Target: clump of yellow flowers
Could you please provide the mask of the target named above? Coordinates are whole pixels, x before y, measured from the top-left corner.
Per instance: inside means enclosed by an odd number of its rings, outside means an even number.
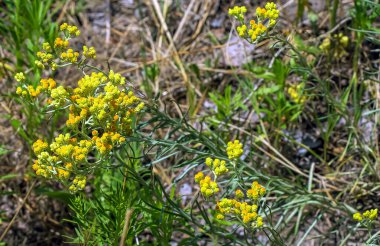
[[[239,158],[243,153],[243,145],[238,141],[240,140],[236,140],[232,142],[228,142],[226,150],[228,157],[231,160],[235,160]]]
[[[219,220],[223,220],[228,216],[231,218],[242,222],[245,227],[252,229],[258,229],[263,227],[263,218],[258,214],[260,199],[266,194],[266,189],[255,180],[245,192],[238,188],[235,192],[235,199],[223,198],[216,203],[216,218]],[[229,172],[228,165],[232,165],[236,169],[237,160],[243,155],[243,145],[237,140],[227,142],[226,153],[229,160],[223,160],[216,158],[207,157],[205,163],[213,173],[214,179],[213,181],[210,176],[205,176],[203,172],[198,172],[195,176],[195,181],[200,184],[200,190],[203,196],[207,198],[212,196],[221,190],[218,186],[217,181],[220,176]]]
[[[377,220],[378,214],[378,209],[369,209],[371,210],[367,210],[362,214],[359,212],[353,214],[353,219],[365,225],[369,223],[372,223],[376,218]]]
[[[297,104],[304,104],[306,100],[306,96],[303,94],[304,90],[305,83],[301,83],[299,84],[295,84],[290,86],[287,90],[288,93],[293,102],[294,102]]]
[[[34,101],[40,94],[44,96],[46,100],[39,100],[51,111],[68,109],[68,116],[66,124],[65,134],[59,134],[50,144],[40,138],[33,144],[32,148],[37,158],[32,167],[37,175],[58,180],[68,186],[70,191],[74,192],[83,189],[86,184],[87,175],[111,157],[113,150],[126,142],[127,137],[131,135],[133,119],[137,113],[144,108],[144,103],[130,90],[125,85],[125,78],[112,70],[107,73],[98,71],[86,74],[79,80],[74,88],[58,85],[53,78],[42,78],[40,84],[35,88],[27,83],[27,79],[23,73],[17,73],[14,78],[21,84],[15,92],[27,101]],[[42,69],[49,67],[54,70],[62,66],[73,65],[82,68],[86,66],[86,60],[96,58],[96,52],[94,47],[83,46],[82,54],[70,47],[70,39],[81,34],[78,28],[65,23],[60,26],[62,37],[57,37],[52,45],[46,42],[42,46],[42,50],[37,53],[36,65]]]
[[[216,217],[220,220],[225,219],[225,216],[229,216],[233,219],[237,219],[241,221],[250,228],[254,229],[263,227],[263,218],[257,214],[258,211],[260,198],[264,196],[267,190],[256,181],[254,181],[251,186],[251,188],[247,190],[246,195],[240,189],[236,190],[235,195],[235,199],[224,198],[217,203],[217,207],[218,213]]]
[[[319,47],[326,55],[330,53],[333,54],[333,58],[339,59],[348,54],[346,50],[344,50],[348,47],[349,43],[349,38],[342,33],[338,33],[340,34],[334,34],[333,36],[329,36],[324,39]]]
[[[278,9],[276,4],[272,2],[267,2],[264,8],[258,7],[256,10],[256,20],[253,19],[249,21],[249,24],[245,23],[245,13],[247,12],[247,8],[244,6],[235,6],[229,10],[228,14],[233,17],[237,19],[240,24],[237,28],[238,35],[243,38],[247,40],[248,42],[253,43],[258,40],[271,28],[276,24],[280,13]]]

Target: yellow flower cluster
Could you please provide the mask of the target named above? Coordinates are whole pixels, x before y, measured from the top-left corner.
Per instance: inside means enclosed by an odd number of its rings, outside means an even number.
[[[247,27],[244,23],[243,25],[237,27],[237,31],[239,36],[243,38],[246,37],[247,33]]]
[[[259,229],[263,227],[263,218],[258,215],[258,211],[260,200],[266,193],[266,189],[256,181],[254,181],[249,189],[244,192],[240,189],[235,190],[235,199],[224,198],[217,202],[215,218],[222,221],[227,215],[242,222],[245,227],[252,229]],[[205,176],[202,171],[197,173],[194,178],[196,183],[200,183],[200,190],[204,197],[209,197],[220,191],[216,181],[217,177],[227,172],[226,161],[218,159],[213,159],[210,157],[206,157],[205,163],[214,173],[215,180],[213,182],[210,176]],[[243,153],[243,146],[237,139],[232,142],[228,142],[226,152],[229,160],[230,160],[234,163]]]
[[[60,56],[60,58],[63,60],[61,61],[67,62],[76,63],[78,59],[79,55],[79,52],[74,52],[73,49],[67,49],[67,51],[66,52],[62,52]]]
[[[348,46],[349,42],[349,38],[341,33],[333,35],[333,37],[327,37],[323,40],[321,45],[318,47],[326,54],[333,53],[333,56],[338,59],[342,58],[343,56],[347,55],[347,51],[345,50]]]
[[[60,30],[64,32],[66,35],[70,35],[79,36],[80,34],[80,32],[76,26],[72,26],[67,24],[68,23],[64,23],[60,26]]]
[[[62,40],[60,37],[57,37],[54,42],[54,48],[59,49],[60,49],[64,50],[68,48],[69,44],[69,40],[67,39]]]
[[[37,157],[37,162],[33,169],[39,175],[50,178],[69,179],[71,176],[65,164],[70,163],[71,167],[78,170],[82,164],[91,165],[87,160],[88,154],[94,151],[105,157],[111,153],[112,149],[124,143],[131,132],[132,117],[145,106],[132,92],[125,89],[121,90],[118,86],[123,84],[126,80],[121,75],[111,71],[111,80],[104,73],[93,73],[84,77],[78,81],[78,86],[68,92],[62,85],[54,89],[55,81],[51,79],[45,79],[41,80],[42,87],[50,89],[50,95],[52,99],[52,105],[56,106],[63,106],[67,105],[69,109],[69,114],[66,125],[75,132],[81,131],[84,135],[82,139],[71,138],[70,134],[60,135],[51,143],[49,148],[40,140],[36,141],[34,150]],[[80,182],[74,183],[74,180],[69,190],[74,191],[80,190],[82,186]],[[213,183],[204,181],[204,188],[208,184],[213,192],[217,192]],[[211,191],[207,191],[205,194],[209,195]]]
[[[228,14],[232,16],[233,16],[239,20],[243,20],[244,19],[244,15],[247,11],[247,8],[244,6],[234,6],[234,7],[229,9]]]
[[[214,194],[219,191],[216,181],[218,177],[228,172],[230,170],[226,166],[226,160],[221,160],[217,158],[213,159],[210,157],[206,157],[205,164],[210,168],[214,175],[214,181],[211,181],[211,178],[208,176],[204,177],[204,173],[200,172],[195,175],[195,181],[201,185],[201,190],[202,194],[208,197]],[[232,162],[241,156],[243,152],[242,145],[237,139],[233,142],[229,142],[226,150],[228,157]],[[206,191],[210,186],[212,191]],[[203,187],[203,192],[202,190]]]
[[[94,47],[92,47],[88,48],[87,46],[83,46],[83,53],[82,53],[84,57],[89,58],[95,59],[96,57],[96,51]]]
[[[239,218],[243,223],[252,228],[261,228],[263,225],[263,218],[257,214],[258,208],[258,198],[265,194],[265,188],[260,185],[256,182],[252,183],[252,188],[247,191],[247,197],[251,198],[252,204],[244,201],[244,199],[241,201],[238,200],[244,198],[244,193],[240,190],[236,190],[235,195],[235,199],[224,198],[217,203],[217,208],[218,212],[216,218],[220,220],[225,218],[226,215]],[[257,192],[257,197],[250,197],[250,194],[254,193]]]
[[[110,132],[105,132],[101,137],[95,136],[91,139],[96,142],[95,143],[95,144],[98,150],[102,155],[106,154],[110,151],[111,151],[114,145],[119,145],[125,142],[127,140],[118,133]]]
[[[239,21],[241,25],[237,26],[237,31],[239,36],[243,38],[252,43],[256,41],[259,37],[265,34],[268,30],[268,28],[273,27],[277,22],[279,15],[279,11],[277,8],[276,4],[272,2],[267,2],[264,8],[258,7],[256,10],[257,21],[253,20],[250,21],[250,29],[244,22],[244,15],[247,11],[247,8],[243,6],[242,7],[236,6],[231,9],[230,8],[228,13]],[[266,25],[265,21],[268,20]]]
[[[267,190],[256,181],[255,180],[252,184],[251,189],[248,189],[247,192],[247,197],[255,201],[256,201],[261,198],[261,197],[265,195],[266,191]]]
[[[255,41],[259,36],[264,34],[267,30],[267,27],[261,23],[262,22],[257,23],[253,20],[250,21],[251,28],[248,32],[248,34],[252,41]]]
[[[47,79],[41,79],[40,84],[35,89],[33,86],[29,85],[24,85],[17,87],[16,91],[16,95],[17,94],[25,98],[29,96],[29,97],[34,98],[38,96],[41,92],[46,91],[50,91],[56,86],[56,82],[52,79],[51,78]],[[15,79],[17,80],[18,78],[20,81],[25,81],[25,77],[21,80],[22,76],[25,76],[21,73],[20,73],[14,77],[18,76],[19,77]]]
[[[200,184],[201,193],[206,197],[210,197],[211,196],[220,191],[216,182],[212,181],[210,176],[205,176],[204,178],[204,174],[202,172],[198,172],[195,177],[195,181]]]
[[[23,89],[22,87],[17,87],[16,92],[16,94],[21,96],[23,97],[27,97],[28,95],[33,98],[37,97],[41,92],[41,86],[37,86],[37,88],[34,88],[34,87],[30,85]]]
[[[206,159],[205,164],[214,172],[215,176],[219,176],[228,172],[229,171],[226,167],[226,163],[224,160],[216,159],[213,160],[213,159],[209,157],[207,158]]]
[[[303,94],[304,87],[304,83],[301,83],[297,85],[291,85],[288,89],[287,91],[289,95],[294,102],[298,104],[304,104],[306,100],[306,96],[301,94]]]
[[[57,83],[53,80],[55,79],[49,78],[47,79],[41,79],[40,81],[41,87],[45,90],[50,90],[50,91],[55,88],[56,84]]]
[[[226,150],[228,157],[231,160],[235,160],[239,158],[243,153],[243,145],[238,141],[240,140],[235,140],[232,142],[228,142]]]
[[[32,167],[36,172],[36,174],[47,178],[56,178],[63,181],[68,180],[71,176],[72,172],[70,171],[79,169],[82,164],[87,164],[87,156],[93,147],[93,142],[90,140],[81,140],[78,142],[77,138],[71,138],[69,134],[60,134],[50,145],[42,140],[37,140],[33,145],[33,150],[37,157]],[[86,181],[81,175],[74,178],[74,179],[70,188],[71,191],[76,191],[83,188]]]
[[[19,74],[18,72],[15,76],[15,78],[17,82],[22,82],[26,80],[24,79],[26,79],[24,74],[21,72]]]
[[[269,19],[269,26],[271,27],[275,25],[280,13],[278,9],[277,8],[276,4],[272,2],[268,2],[267,4],[266,2],[265,8],[260,8],[259,6],[256,10],[256,14],[259,20],[268,19]]]
[[[24,96],[37,97],[42,91],[46,95],[49,106],[61,109],[68,109],[68,117],[66,123],[66,134],[60,134],[50,144],[40,139],[33,144],[33,150],[37,158],[32,167],[38,175],[48,178],[56,179],[69,186],[70,191],[74,192],[83,189],[86,183],[86,176],[96,168],[102,160],[109,158],[114,149],[126,142],[127,137],[131,135],[133,120],[136,114],[144,108],[144,103],[125,86],[125,78],[112,70],[108,73],[94,72],[81,78],[73,88],[59,85],[51,78],[42,79],[36,89],[31,86],[22,85],[16,89],[17,94]],[[53,48],[47,43],[43,43],[41,51],[37,55],[39,63],[43,66],[52,64],[57,58],[61,62],[71,63],[81,66],[87,58],[96,58],[96,50],[92,47],[84,46],[80,62],[79,60],[80,54],[69,47],[69,39],[73,36],[78,36],[80,32],[77,27],[62,24],[60,30],[64,33],[64,38],[56,37]],[[216,182],[206,179],[201,184],[213,192],[217,192]],[[21,83],[25,81],[24,73],[15,74],[15,79]],[[89,156],[99,156],[100,160],[95,162],[90,160]],[[208,190],[204,194],[211,194]]]
[[[84,189],[86,182],[86,177],[84,176],[78,175],[80,176],[78,176],[73,180],[72,184],[69,188],[70,191],[75,192],[79,190],[80,190]]]
[[[365,220],[370,222],[376,219],[377,219],[378,215],[378,209],[372,209],[365,211],[363,214],[359,213],[360,212],[354,214],[353,217],[353,219],[360,222],[364,222]]]
[[[48,42],[43,43],[41,51],[37,52],[37,59],[35,63],[38,68],[43,69],[48,65],[54,71],[58,66],[62,65],[61,62],[66,63],[71,63],[80,64],[84,60],[88,58],[96,58],[96,52],[93,46],[89,48],[87,46],[83,46],[83,50],[81,60],[79,60],[80,56],[80,52],[76,51],[69,47],[70,43],[69,40],[73,37],[79,36],[80,32],[76,26],[71,26],[65,23],[60,26],[60,30],[63,32],[63,37],[57,37],[54,41],[53,45],[54,49],[52,47]]]

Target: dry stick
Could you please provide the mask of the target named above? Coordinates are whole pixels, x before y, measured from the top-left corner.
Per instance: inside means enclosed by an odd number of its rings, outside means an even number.
[[[183,17],[178,27],[178,28],[173,37],[173,44],[172,42],[166,52],[166,56],[168,54],[173,47],[182,31],[183,28],[186,22],[195,2],[195,0],[192,0],[188,6],[184,16]]]
[[[137,62],[138,65],[134,67],[127,69],[121,71],[120,73],[128,73],[141,69],[146,65],[150,65],[155,63],[167,60],[172,58],[175,56],[174,52],[171,52],[168,56],[159,58],[144,62]],[[222,44],[224,45],[218,45],[201,48],[194,51],[180,51],[176,53],[179,55],[184,55],[193,54],[211,51],[215,49],[219,49],[223,48],[228,45],[226,44]],[[234,44],[239,42],[234,42],[230,44]]]
[[[164,27],[160,24],[158,25],[160,28],[160,34],[158,38],[158,45],[157,50],[160,51],[162,50],[162,46],[163,38],[164,35],[161,35],[164,33],[163,28]],[[164,20],[166,19],[167,10],[168,6],[168,1],[166,0],[164,0],[162,11],[162,15]],[[153,14],[155,12],[154,10]]]
[[[207,96],[208,90],[208,88],[206,88],[196,107],[193,114],[196,115],[201,108]]]
[[[56,21],[56,23],[60,23],[61,22],[63,18],[66,13],[67,8],[69,4],[71,1],[72,0],[70,0],[66,2],[61,11],[59,16]]]
[[[127,209],[125,215],[125,223],[123,229],[122,236],[121,234],[121,239],[119,245],[120,246],[125,246],[125,243],[127,235],[128,234],[130,221],[134,210],[133,208],[129,208],[131,209]]]
[[[201,31],[203,26],[205,23],[208,17],[212,5],[210,0],[207,0],[204,6],[205,12],[200,22],[198,23],[197,28],[193,35],[191,36],[191,40],[195,40],[197,38]]]
[[[178,64],[182,76],[187,88],[190,88],[190,86],[195,89],[195,87],[189,82],[188,77],[186,73],[182,62],[174,45],[172,37],[169,31],[166,23],[161,12],[161,10],[158,2],[156,1],[158,0],[152,0],[153,6],[158,18],[161,25],[170,44],[171,45],[173,45],[174,57],[174,58]]]
[[[15,220],[19,213],[21,209],[25,204],[27,199],[31,193],[31,192],[34,187],[36,183],[36,179],[32,184],[24,198],[22,202],[18,207],[16,210],[16,212],[12,219],[9,223],[8,225],[2,234],[0,238],[0,241],[3,241],[4,238],[8,232],[15,221]]]
[[[106,49],[106,53],[108,56],[109,48],[108,50],[109,46],[111,33],[111,15],[110,4],[111,6],[110,0],[106,0],[106,8],[105,12],[106,18],[106,28],[105,39]]]
[[[128,34],[129,34],[131,25],[128,25],[125,31],[122,35],[116,47],[112,53],[109,59],[112,60],[120,48],[122,43]]]

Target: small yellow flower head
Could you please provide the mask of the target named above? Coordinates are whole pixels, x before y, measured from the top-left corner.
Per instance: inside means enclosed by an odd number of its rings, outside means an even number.
[[[46,67],[44,65],[41,61],[37,60],[36,59],[35,64],[38,68],[43,69]]]
[[[362,213],[356,212],[358,213],[353,214],[353,219],[360,222],[364,219],[363,218],[361,214]]]
[[[263,17],[268,18],[271,20],[275,20],[274,21],[279,17],[279,10],[277,8],[276,4],[272,2],[270,2],[266,4],[265,7],[266,13],[265,11],[265,16]]]
[[[199,181],[200,184],[201,192],[205,197],[209,197],[213,195],[218,192],[219,192],[219,189],[217,183],[213,181],[211,181],[211,177],[207,176],[203,179]]]
[[[243,25],[237,27],[237,31],[239,36],[241,37],[245,37],[247,32],[247,27],[244,23]]]
[[[50,66],[53,72],[54,71],[56,70],[58,66],[57,63],[53,62],[52,63],[51,61]]]
[[[256,12],[257,17],[260,19],[264,19],[266,15],[266,11],[267,12],[265,8],[257,7]]]
[[[257,219],[256,223],[256,227],[259,228],[263,227],[263,218],[259,216]]]
[[[84,189],[84,188],[86,184],[86,177],[80,175],[76,177],[75,178],[72,183],[72,184],[69,188],[70,191],[72,192],[76,192],[80,190]]]
[[[94,47],[92,47],[88,48],[87,46],[83,46],[83,53],[82,53],[84,57],[89,58],[95,59],[96,57],[96,51]]]
[[[341,45],[345,48],[347,47],[349,42],[349,38],[346,36],[341,36],[339,41]]]
[[[67,48],[69,45],[69,41],[67,40],[63,40],[59,37],[57,37],[54,42],[54,48],[59,49],[67,49]]]
[[[140,111],[145,107],[145,103],[143,102],[142,102],[138,104],[135,109],[135,112],[139,112]]]
[[[21,87],[17,87],[16,92],[17,95],[22,95],[23,91]]]
[[[238,141],[240,140],[236,140],[233,142],[228,142],[226,150],[228,157],[230,160],[234,160],[239,158],[243,153],[243,145]]]
[[[234,207],[234,203],[235,205],[237,201],[231,199],[225,198],[223,198],[223,199],[217,202],[217,207],[220,213],[225,214],[227,214],[233,211]]]
[[[333,54],[333,57],[339,59],[348,54],[345,48],[347,48],[349,43],[349,38],[342,33],[341,33],[331,36],[333,37],[329,36],[324,39],[322,43],[319,47],[326,55],[329,54]]]
[[[257,213],[255,212],[251,213],[244,213],[242,216],[243,222],[246,224],[252,221],[257,218]]]
[[[330,50],[331,44],[330,37],[329,39],[328,37],[324,39],[322,43],[319,47],[319,48],[325,52],[328,52],[329,48]]]
[[[48,42],[44,42],[42,45],[43,50],[45,50],[47,52],[51,52],[52,50],[50,44]]]
[[[63,23],[60,27],[61,32],[62,31],[65,31],[67,29],[68,25],[67,23]]]
[[[59,87],[52,89],[51,93],[51,97],[54,99],[64,99],[68,97],[68,92],[66,90],[63,86],[59,86]]]
[[[212,165],[213,161],[213,159],[209,157],[207,157],[205,161],[205,164],[210,167]]]
[[[121,74],[117,73],[116,73],[112,70],[111,69],[108,75],[108,77],[110,81],[113,85],[124,85],[125,83],[125,76],[124,78]]]
[[[215,159],[213,165],[213,170],[217,176],[219,176],[224,174],[228,172],[230,170],[226,168],[226,163],[224,160],[220,161],[219,159]]]
[[[23,73],[21,72],[19,73],[17,73],[14,78],[15,78],[17,82],[21,82],[25,81],[26,78],[25,77]]]
[[[67,170],[71,170],[73,167],[72,163],[67,163],[66,162],[65,167]]]
[[[74,26],[69,26],[71,25],[67,26],[67,30],[71,36],[72,35],[79,36],[80,34],[80,32],[77,27],[73,25]]]
[[[244,193],[239,189],[235,191],[235,197],[238,199],[244,198]]]
[[[77,62],[79,55],[79,53],[78,52],[74,52],[72,49],[68,49],[67,51],[62,53],[60,57],[63,61],[74,63]]]
[[[223,220],[225,217],[222,213],[218,213],[216,216],[217,219],[219,220]]]
[[[368,210],[363,213],[363,217],[366,219],[370,220],[371,221],[375,220],[378,216],[378,209],[372,209]]]
[[[42,140],[39,139],[35,142],[34,143],[32,147],[35,154],[38,155],[42,152],[46,150],[48,148],[48,144]]]
[[[305,84],[303,83],[301,83],[297,85],[291,85],[288,89],[287,91],[289,95],[293,102],[297,103],[298,104],[304,104],[306,100],[306,96],[304,94],[303,96],[304,86]]]
[[[256,201],[261,197],[265,195],[266,191],[267,190],[256,181],[255,180],[252,184],[251,189],[247,190],[247,197],[255,201]]]
[[[70,175],[70,172],[67,171],[63,169],[59,168],[58,169],[57,176],[61,179],[68,179]]]
[[[228,172],[229,171],[226,167],[226,163],[224,160],[216,159],[213,160],[212,158],[208,157],[207,157],[205,161],[205,164],[210,167],[210,168],[214,173],[217,176],[219,176]]]
[[[55,79],[49,78],[47,79],[41,79],[40,82],[41,85],[44,90],[52,90],[54,87],[55,89],[56,83],[54,80]]]
[[[276,23],[276,20],[272,19],[270,19],[269,23],[269,27],[273,27]]]
[[[195,178],[195,182],[199,183],[204,177],[204,174],[202,172],[198,172],[195,176],[194,180]]]
[[[244,19],[244,15],[247,11],[247,8],[244,6],[238,7],[240,6],[233,6],[235,7],[231,9],[231,8],[229,9],[228,14],[238,19],[238,20],[242,20]]]

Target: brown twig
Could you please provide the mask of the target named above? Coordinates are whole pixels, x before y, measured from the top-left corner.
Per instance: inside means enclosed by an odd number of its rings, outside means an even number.
[[[130,221],[134,210],[133,208],[129,208],[131,209],[127,209],[125,215],[125,223],[123,229],[122,236],[121,234],[121,239],[119,245],[120,246],[125,246],[125,243],[127,235],[128,234]]]
[[[36,181],[34,181],[29,189],[22,202],[18,207],[12,219],[9,223],[5,230],[4,231],[1,235],[0,237],[0,241],[3,241],[4,238],[12,226],[19,213],[21,209],[25,204],[27,199],[31,193],[36,183]]]

